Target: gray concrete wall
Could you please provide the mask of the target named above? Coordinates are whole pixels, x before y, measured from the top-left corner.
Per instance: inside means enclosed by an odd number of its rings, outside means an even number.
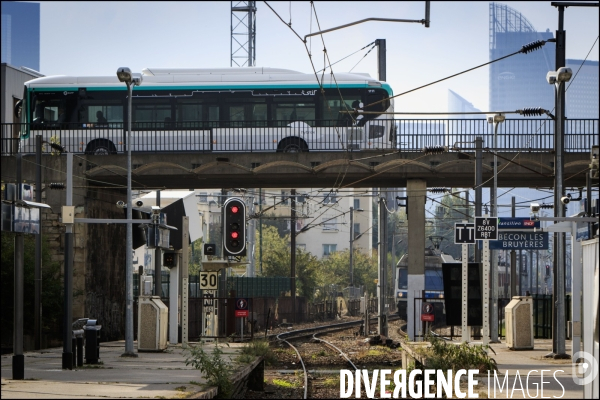
[[[73,319],[85,317],[97,319],[102,326],[102,340],[115,340],[124,338],[125,314],[125,248],[126,224],[86,224],[76,223],[74,227]],[[54,254],[52,258],[64,264],[64,238],[65,226],[60,222],[61,208],[66,203],[66,190],[51,190],[48,184],[52,182],[66,182],[66,174],[59,156],[44,156],[42,162],[43,201],[50,205],[51,209],[43,213],[43,234],[48,240]],[[125,218],[123,210],[116,207],[117,200],[126,200],[126,192],[108,188],[88,187],[83,175],[88,163],[75,157],[73,174],[74,178],[73,203],[76,213],[75,218]],[[28,162],[23,162],[24,169],[32,168]]]

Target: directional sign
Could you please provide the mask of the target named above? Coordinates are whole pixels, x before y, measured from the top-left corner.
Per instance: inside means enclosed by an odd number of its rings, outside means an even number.
[[[498,217],[475,217],[475,240],[497,240],[498,228]]]
[[[216,290],[218,285],[218,271],[200,271],[200,289],[205,290]]]
[[[533,221],[529,218],[525,217],[510,218],[504,217],[499,217],[498,225],[498,229],[502,230],[517,229],[521,230],[522,229],[529,229],[540,228],[540,221]]]
[[[248,300],[245,298],[237,298],[235,303],[236,307],[235,313],[235,317],[248,317],[249,313],[248,308]]]
[[[461,243],[474,244],[475,242],[475,223],[455,223],[455,244],[463,244]]]

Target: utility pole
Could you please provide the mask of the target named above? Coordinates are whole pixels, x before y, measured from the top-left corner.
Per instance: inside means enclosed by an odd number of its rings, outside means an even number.
[[[42,347],[42,261],[42,222],[41,214],[42,210],[40,210],[40,219],[39,234],[35,235],[35,256],[34,289],[35,293],[34,300],[34,327],[35,349],[39,351]],[[35,201],[41,204],[42,198],[42,172],[41,168],[42,156],[42,135],[36,135],[36,171],[35,182],[36,186],[35,195]]]
[[[554,266],[553,315],[552,353],[546,355],[557,359],[568,358],[565,348],[565,309],[564,305],[565,295],[565,244],[565,234],[557,231],[554,235]],[[565,106],[564,102],[565,90],[565,83],[557,83],[555,92],[556,108],[555,131],[555,166],[554,217],[560,218],[565,216],[565,208],[561,201],[564,191],[564,153],[564,130]],[[566,42],[564,27],[564,17],[565,3],[551,3],[558,6],[558,29],[556,33],[556,70],[565,66],[566,52],[565,48]]]
[[[255,67],[256,51],[256,1],[231,1],[231,14],[230,19],[231,23],[230,28],[231,35],[230,40],[230,51],[231,55],[230,64],[231,67],[235,66],[240,67]]]
[[[72,348],[72,314],[73,272],[73,236],[74,214],[74,208],[72,204],[73,190],[73,153],[67,153],[67,181],[66,204],[62,210],[62,221],[65,225],[64,275],[63,334],[62,369],[72,369],[73,365]]]
[[[387,255],[387,210],[385,200],[380,191],[379,208],[379,262],[378,283],[377,287],[378,291],[379,308],[378,313],[378,331],[380,335],[387,336],[388,332],[387,319],[387,314],[385,310],[386,298],[386,293],[385,289],[386,285]]]
[[[386,81],[386,39],[375,39],[375,43],[378,47],[378,70],[379,78],[378,76],[379,81]]]
[[[14,299],[13,332],[12,376],[14,380],[24,380],[24,374],[23,334],[24,290],[24,234],[18,231],[15,236],[14,255]],[[21,173],[22,153],[18,152],[16,156],[17,160],[17,181],[16,200],[22,200],[22,191],[21,189],[22,177]]]
[[[161,272],[162,262],[161,257],[162,251],[160,247],[156,246],[154,253],[154,295],[162,299],[162,270]],[[156,189],[156,206],[160,207],[161,200],[160,195],[160,190]],[[133,250],[130,248],[126,250],[130,252]]]
[[[517,296],[516,283],[517,276],[516,267],[516,254],[515,250],[511,250],[510,255],[510,296],[509,301],[513,296]],[[516,211],[516,201],[515,203],[516,198],[512,195],[511,202],[511,217],[515,219]]]
[[[350,230],[349,255],[350,277],[350,287],[352,288],[354,287],[353,272],[353,250],[354,232],[353,225],[354,227],[353,220],[353,214],[354,208],[350,206]]]
[[[291,279],[292,299],[292,303],[293,323],[296,323],[296,256],[296,214],[295,210],[296,204],[296,190],[291,188],[291,219],[290,223],[291,233]]]

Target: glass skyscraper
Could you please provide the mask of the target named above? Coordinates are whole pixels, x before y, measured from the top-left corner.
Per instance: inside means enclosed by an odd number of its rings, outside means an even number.
[[[565,111],[568,118],[574,119],[599,118],[599,62],[597,61],[566,59],[566,66],[572,69],[573,73],[573,77],[567,85],[565,105],[566,109]]]
[[[489,111],[510,111],[530,107],[541,107],[551,111],[554,107],[554,88],[546,82],[547,71],[555,70],[555,43],[547,43],[543,47],[528,54],[519,54],[491,64],[489,72]],[[520,50],[524,45],[540,40],[547,40],[554,37],[553,33],[548,30],[538,33],[528,20],[519,12],[506,5],[498,3],[489,3],[489,42],[490,60],[495,60]],[[512,114],[509,118],[517,118]]]
[[[5,63],[18,67],[24,66],[34,70],[39,71],[40,67],[40,3],[34,3],[7,1],[1,1],[1,62]]]

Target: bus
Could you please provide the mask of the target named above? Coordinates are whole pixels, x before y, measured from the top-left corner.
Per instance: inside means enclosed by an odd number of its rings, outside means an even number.
[[[396,128],[392,118],[387,119],[385,113],[393,112],[392,90],[388,84],[371,78],[368,74],[344,73],[325,76],[320,85],[314,75],[285,69],[267,68],[189,69],[165,69],[147,68],[141,71],[142,83],[132,89],[132,129],[131,152],[179,151],[198,152],[218,151],[271,152],[339,151],[396,148]],[[126,84],[119,81],[116,76],[92,77],[51,76],[34,79],[25,83],[23,101],[19,104],[22,124],[20,150],[27,153],[35,151],[35,135],[42,135],[44,142],[60,144],[68,152],[96,155],[113,154],[127,151],[128,95]],[[367,113],[348,112],[361,109]]]
[[[425,299],[444,299],[444,289],[442,269],[442,264],[457,262],[451,255],[445,254],[439,250],[434,248],[425,248]],[[404,254],[396,265],[396,283],[395,294],[397,301],[397,308],[400,318],[406,320],[407,314],[408,286],[408,254]],[[442,301],[433,302],[434,308],[434,313],[436,316],[436,323],[441,323],[446,320],[441,318],[444,314]],[[420,293],[414,297],[421,297]]]

